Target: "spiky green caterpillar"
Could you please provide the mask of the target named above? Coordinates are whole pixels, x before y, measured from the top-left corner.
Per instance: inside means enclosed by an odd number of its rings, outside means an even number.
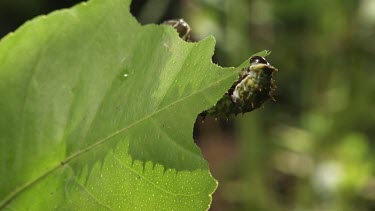
[[[273,73],[278,70],[268,63],[263,57],[257,56],[250,57],[250,66],[241,70],[238,79],[217,103],[209,109],[201,113],[202,118],[209,116],[220,119],[226,119],[230,116],[248,112],[260,107],[264,102],[270,99],[273,99],[272,94],[276,87],[272,78]]]

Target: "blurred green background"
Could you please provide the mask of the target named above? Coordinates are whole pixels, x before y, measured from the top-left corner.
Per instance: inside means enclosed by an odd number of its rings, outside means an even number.
[[[348,0],[344,1],[300,0],[278,1],[271,0],[134,0],[131,7],[132,12],[142,24],[159,23],[167,19],[183,17],[193,29],[193,38],[198,41],[211,34],[218,40],[213,61],[224,66],[237,66],[252,54],[265,49],[273,50],[267,60],[280,70],[275,76],[278,87],[275,98],[278,102],[267,102],[263,108],[239,117],[224,126],[212,120],[197,124],[197,141],[210,165],[213,175],[221,182],[215,194],[211,210],[293,210],[297,211],[312,210],[334,211],[359,210],[375,210],[375,0]],[[79,0],[22,0],[0,0],[0,37],[15,29],[26,20],[53,10],[74,5]]]

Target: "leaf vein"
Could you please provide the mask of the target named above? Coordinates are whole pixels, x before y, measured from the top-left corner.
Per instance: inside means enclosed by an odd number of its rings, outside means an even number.
[[[161,191],[174,196],[188,196],[186,197],[197,195],[201,193],[203,192],[199,192],[190,194],[184,194],[171,192],[161,187],[153,182],[143,175],[139,173],[135,170],[133,169],[129,166],[122,162],[117,156],[113,154],[114,157],[119,163],[127,168],[133,173],[140,176],[143,179]]]
[[[86,187],[79,183],[78,179],[75,173],[75,172],[72,167],[68,164],[67,167],[69,167],[71,170],[73,175],[71,176],[74,178],[74,182],[84,191],[93,199],[100,205],[105,208],[109,210],[112,210],[113,211],[113,209],[99,200],[95,195],[90,192]]]
[[[93,144],[88,146],[85,148],[76,152],[65,159],[55,166],[46,171],[46,172],[33,180],[27,183],[16,189],[12,192],[0,202],[0,208],[4,208],[17,196],[28,188],[40,181],[54,171],[60,168],[74,159],[87,152],[105,143],[114,137],[142,122],[159,113],[193,96],[206,90],[219,83],[228,79],[237,73],[234,72],[233,73],[224,78],[210,84],[210,85],[180,99],[150,114],[145,116],[137,121],[119,130],[118,130]]]

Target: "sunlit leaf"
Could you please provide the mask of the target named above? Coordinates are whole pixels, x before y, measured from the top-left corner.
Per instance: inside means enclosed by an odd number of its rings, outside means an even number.
[[[129,13],[129,0],[93,0],[70,9],[39,17],[25,24],[13,34],[6,36],[0,42],[0,207],[16,210],[50,210],[55,208],[70,210],[94,209],[129,210],[207,210],[211,201],[211,195],[218,184],[210,175],[207,163],[192,140],[192,129],[197,114],[213,105],[225,92],[237,77],[239,68],[221,68],[211,62],[215,41],[210,37],[197,43],[187,43],[182,41],[172,27],[153,25],[141,26]]]

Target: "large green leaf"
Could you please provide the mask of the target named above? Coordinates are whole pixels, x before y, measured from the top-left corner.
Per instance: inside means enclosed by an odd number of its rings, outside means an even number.
[[[129,13],[129,0],[93,0],[70,9],[39,17],[25,24],[13,34],[6,36],[0,44],[0,208],[17,210],[84,209],[137,210],[204,210],[208,208],[217,183],[210,175],[207,164],[192,139],[192,129],[197,114],[213,105],[230,86],[236,77],[239,68],[222,68],[211,63],[215,40],[211,37],[197,43],[187,43],[182,41],[171,27],[154,25],[141,26]]]

